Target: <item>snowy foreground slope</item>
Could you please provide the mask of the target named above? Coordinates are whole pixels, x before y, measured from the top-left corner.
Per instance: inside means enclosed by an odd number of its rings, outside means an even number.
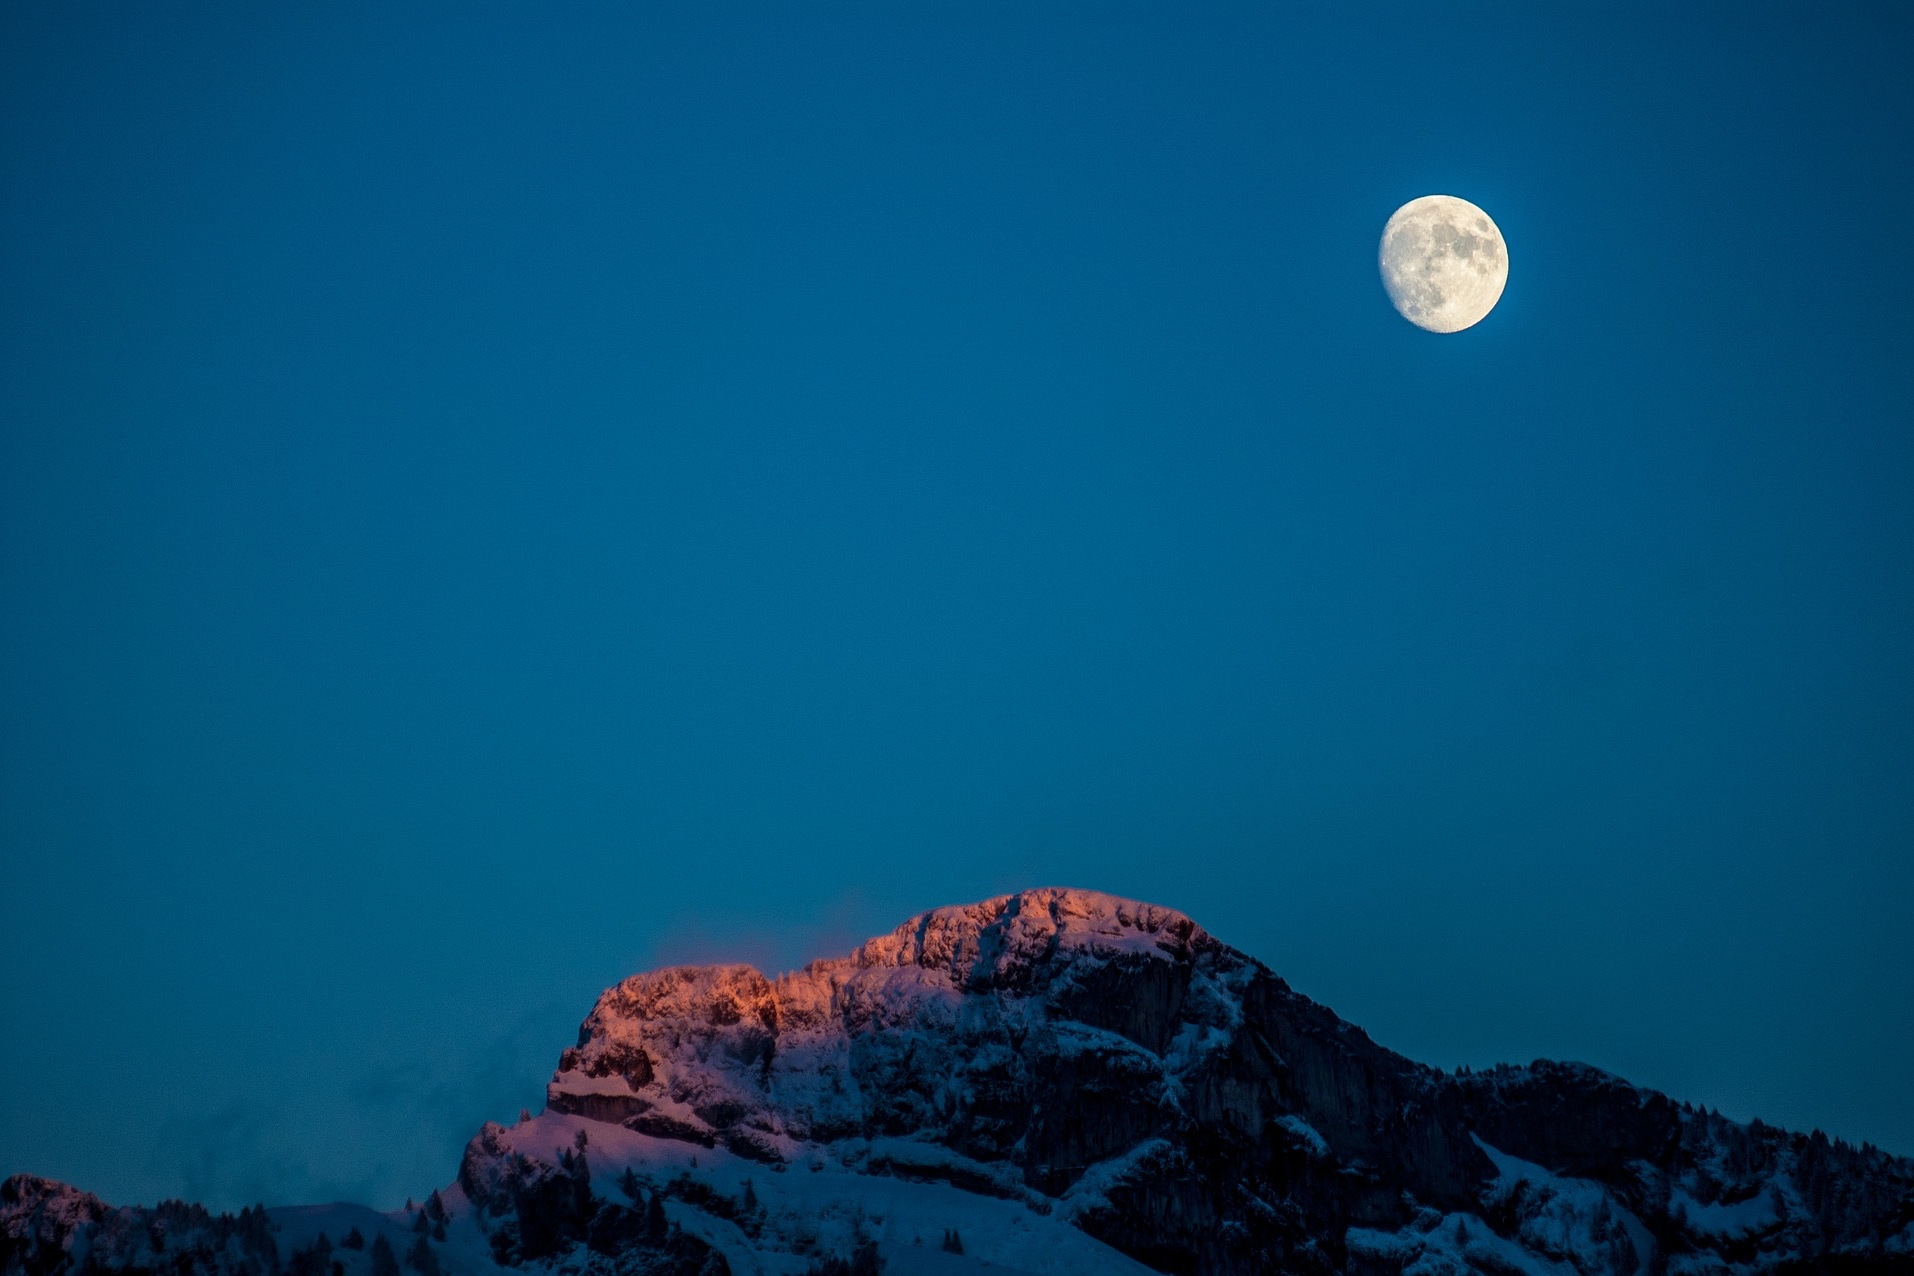
[[[1173,911],[1084,891],[1040,890],[926,914],[850,953],[771,980],[747,966],[673,968],[636,976],[605,992],[560,1060],[543,1113],[508,1128],[488,1123],[467,1147],[455,1180],[416,1210],[382,1214],[347,1204],[213,1215],[187,1205],[115,1209],[76,1189],[23,1175],[0,1185],[0,1276],[64,1276],[82,1271],[224,1276],[480,1276],[501,1266],[596,1276],[839,1273],[1119,1273],[1657,1274],[1787,1272],[1914,1272],[1914,1161],[1695,1110],[1583,1065],[1548,1063],[1450,1075],[1402,1059]]]

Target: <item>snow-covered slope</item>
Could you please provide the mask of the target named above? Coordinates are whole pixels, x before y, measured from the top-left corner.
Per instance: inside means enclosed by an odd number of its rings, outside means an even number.
[[[512,1198],[511,1178],[519,1164],[580,1167],[594,1198],[627,1205],[661,1194],[665,1217],[724,1254],[735,1276],[804,1272],[819,1256],[854,1253],[861,1244],[874,1243],[895,1270],[1075,1272],[1105,1276],[1142,1276],[1150,1270],[1076,1229],[1034,1194],[972,1192],[941,1181],[870,1172],[873,1162],[923,1166],[933,1174],[960,1159],[924,1143],[905,1147],[855,1138],[819,1147],[793,1162],[769,1162],[549,1111],[510,1129],[489,1125],[474,1142],[461,1171],[461,1184],[441,1195],[451,1218],[466,1218],[484,1204],[494,1238],[511,1231],[495,1207]],[[954,1233],[964,1253],[947,1256],[941,1246]]]
[[[604,992],[559,1062],[543,1115],[479,1131],[450,1184],[418,1210],[387,1216],[338,1205],[214,1220],[187,1207],[116,1211],[63,1186],[16,1177],[0,1189],[0,1276],[173,1269],[239,1276],[401,1276],[391,1256],[426,1275],[479,1276],[499,1265],[612,1276],[878,1271],[973,1276],[982,1273],[1518,1272],[1578,1276],[1819,1270],[1914,1271],[1914,1162],[1691,1110],[1584,1065],[1544,1063],[1448,1076],[1393,1054],[1176,912],[1088,891],[1039,890],[925,914],[849,953],[772,979],[747,966],[679,967],[637,975]]]

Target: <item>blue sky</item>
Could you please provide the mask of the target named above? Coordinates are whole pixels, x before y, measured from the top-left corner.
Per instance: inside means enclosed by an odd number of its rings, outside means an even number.
[[[1438,1065],[1574,1057],[1713,1107],[1914,1153],[1904,1062],[1914,1054],[1914,513],[1914,258],[1897,247],[1913,196],[1914,30],[1902,8],[843,4],[577,8],[562,20],[510,7],[154,8],[37,2],[0,11],[0,1017],[0,1169],[61,1176],[117,1200],[402,1199],[449,1180],[477,1123],[529,1107],[599,988],[659,961],[739,958],[788,967],[938,906],[1045,883],[1094,887],[1179,907],[1393,1047]],[[1501,305],[1476,329],[1437,338],[1400,320],[1377,282],[1375,241],[1393,208],[1427,192],[1461,194],[1498,219],[1513,267]]]

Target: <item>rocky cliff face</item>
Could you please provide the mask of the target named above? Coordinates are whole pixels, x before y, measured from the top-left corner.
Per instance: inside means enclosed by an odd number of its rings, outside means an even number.
[[[1092,1235],[1160,1270],[1182,1272],[1401,1270],[1425,1259],[1494,1265],[1493,1245],[1471,1258],[1470,1227],[1532,1257],[1588,1271],[1729,1271],[1839,1253],[1897,1263],[1914,1248],[1914,1164],[1694,1111],[1586,1066],[1544,1063],[1471,1075],[1443,1075],[1384,1049],[1179,913],[1087,892],[1044,890],[929,913],[849,954],[770,981],[749,967],[675,968],[632,977],[600,998],[547,1090],[551,1108],[772,1163],[792,1162],[814,1145],[892,1137],[937,1145],[1040,1197]]]
[[[1083,891],[1043,890],[928,913],[850,953],[771,980],[747,966],[673,968],[635,976],[605,992],[560,1060],[544,1115],[475,1137],[430,1229],[446,1236],[446,1265],[556,1265],[562,1269],[802,1272],[859,1252],[898,1271],[952,1272],[986,1254],[996,1266],[1029,1271],[1224,1273],[1720,1273],[1795,1270],[1914,1271],[1914,1162],[1690,1109],[1584,1065],[1547,1063],[1451,1076],[1395,1055],[1177,912]],[[51,1276],[101,1218],[75,1205],[54,1221],[0,1200],[0,1268]],[[949,1250],[961,1231],[968,1259]]]

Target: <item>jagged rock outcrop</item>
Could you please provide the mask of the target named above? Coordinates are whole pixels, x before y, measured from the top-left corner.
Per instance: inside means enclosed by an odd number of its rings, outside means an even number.
[[[909,1272],[923,1246],[964,1231],[967,1259],[1038,1272],[1302,1273],[1675,1276],[1802,1271],[1914,1273],[1914,1161],[1694,1109],[1585,1065],[1547,1062],[1446,1075],[1391,1052],[1177,912],[1085,891],[1040,890],[928,913],[848,954],[772,979],[746,966],[678,967],[635,976],[604,992],[559,1062],[543,1116],[483,1128],[467,1148],[455,1183],[414,1214],[390,1216],[419,1276],[435,1276],[439,1241],[447,1276],[476,1276],[464,1261],[613,1276],[800,1270],[856,1254]],[[215,1219],[193,1206],[119,1211],[55,1183],[17,1177],[0,1190],[0,1276],[63,1276],[84,1271],[271,1276],[283,1269],[264,1210]],[[286,1260],[289,1276],[403,1276],[330,1248],[322,1233]]]
[[[897,1136],[932,1142],[979,1163],[1000,1166],[1096,1236],[1162,1270],[1179,1272],[1344,1271],[1359,1233],[1357,1264],[1376,1271],[1411,1265],[1438,1244],[1412,1229],[1429,1217],[1470,1216],[1520,1237],[1524,1206],[1586,1191],[1538,1187],[1542,1175],[1598,1191],[1609,1218],[1592,1250],[1671,1270],[1722,1270],[1839,1253],[1896,1267],[1914,1247],[1914,1165],[1877,1153],[1725,1122],[1583,1065],[1547,1063],[1451,1077],[1394,1054],[1177,912],[1089,892],[1044,889],[924,915],[849,954],[772,980],[743,965],[668,969],[631,977],[601,996],[547,1090],[551,1108],[776,1163],[835,1140]],[[1713,1201],[1736,1207],[1766,1191],[1776,1205],[1715,1218]],[[1495,1155],[1535,1168],[1520,1191]],[[1366,1238],[1406,1233],[1426,1238],[1385,1247]],[[1556,1260],[1597,1263],[1562,1243]],[[1721,1148],[1756,1147],[1730,1167]]]

